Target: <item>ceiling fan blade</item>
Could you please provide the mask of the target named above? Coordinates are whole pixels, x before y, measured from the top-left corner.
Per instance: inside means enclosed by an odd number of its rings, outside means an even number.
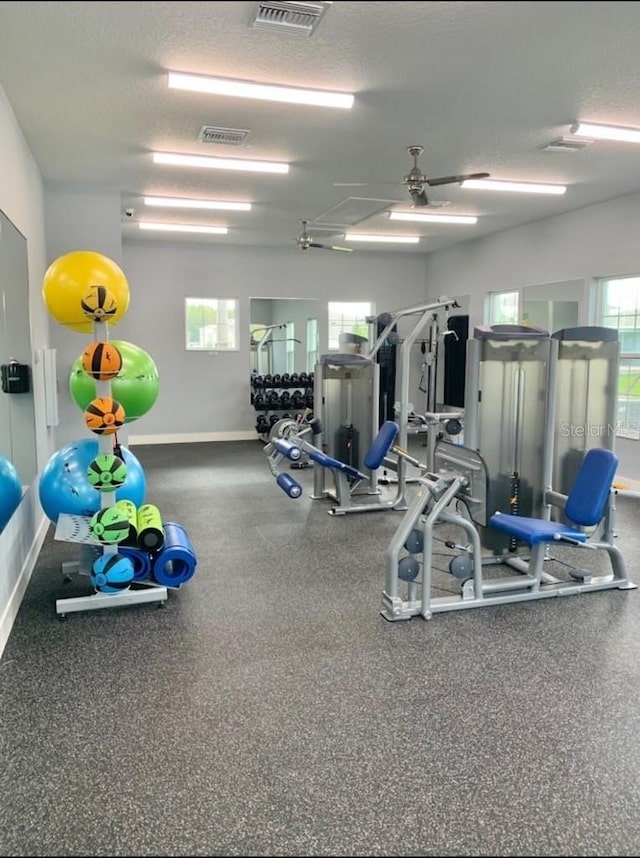
[[[346,247],[342,246],[335,246],[327,245],[315,242],[310,242],[308,246],[320,249],[325,249],[335,251],[352,252],[353,248]]]
[[[397,186],[399,182],[388,182],[385,181],[381,182],[334,182],[333,185],[335,187],[369,187],[390,186],[392,185]]]
[[[460,175],[443,177],[432,179],[427,179],[426,183],[430,186],[435,186],[448,184],[461,183],[467,180],[488,178],[490,174],[486,172],[478,172],[480,173],[464,174]]]

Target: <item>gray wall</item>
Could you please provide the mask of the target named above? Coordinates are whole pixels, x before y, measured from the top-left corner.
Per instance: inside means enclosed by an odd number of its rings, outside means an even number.
[[[378,312],[423,302],[426,289],[425,258],[416,254],[392,253],[317,254],[291,249],[228,247],[200,242],[160,242],[154,240],[123,243],[123,267],[132,289],[130,309],[118,326],[118,338],[135,342],[154,358],[160,374],[160,392],[153,410],[130,426],[130,443],[184,437],[255,437],[255,412],[250,404],[249,304],[251,296],[318,299],[320,350],[327,351],[327,302],[331,300],[373,301]],[[236,352],[211,354],[185,351],[184,298],[188,297],[237,297],[240,303],[240,349]]]
[[[48,265],[62,255],[73,251],[86,250],[102,253],[122,267],[121,206],[119,189],[111,186],[75,186],[48,184],[45,190],[45,216],[47,261]],[[82,413],[69,394],[69,376],[72,365],[92,339],[91,334],[74,332],[50,317],[51,346],[56,349],[59,423],[55,430],[56,449],[71,441],[91,436],[83,421]],[[118,439],[126,444],[128,434],[123,430]],[[120,339],[116,325],[111,332],[111,337]]]

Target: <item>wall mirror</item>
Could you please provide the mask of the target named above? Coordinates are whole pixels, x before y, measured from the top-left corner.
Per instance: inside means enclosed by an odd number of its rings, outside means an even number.
[[[583,306],[585,291],[585,281],[580,279],[536,285],[523,288],[523,312],[522,317],[524,323],[553,333],[561,329],[575,327],[585,323],[583,319]]]
[[[250,298],[251,351],[251,373],[261,375],[279,375],[313,371],[319,355],[318,322],[318,301],[312,300],[281,298]]]
[[[5,214],[0,210],[0,365],[5,366],[0,394],[0,454],[14,465],[24,489],[36,479],[37,465],[29,304],[29,291],[27,241]]]

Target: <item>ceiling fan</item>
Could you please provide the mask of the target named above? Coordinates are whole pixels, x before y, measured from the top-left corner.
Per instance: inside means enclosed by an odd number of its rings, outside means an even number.
[[[352,252],[353,248],[337,245],[330,245],[317,242],[307,231],[308,220],[302,218],[301,222],[302,226],[302,231],[297,240],[297,244],[304,252],[310,248],[327,249],[327,250],[347,252]]]
[[[418,158],[424,150],[424,146],[414,145],[407,147],[407,152],[413,159],[413,165],[403,178],[402,183],[407,189],[412,199],[412,206],[417,208],[433,206],[426,194],[425,186],[431,187],[449,184],[459,184],[467,180],[487,178],[491,175],[487,172],[482,172],[433,178],[426,176],[418,165]],[[362,186],[369,183],[335,183],[335,186]],[[443,205],[442,201],[437,205]]]

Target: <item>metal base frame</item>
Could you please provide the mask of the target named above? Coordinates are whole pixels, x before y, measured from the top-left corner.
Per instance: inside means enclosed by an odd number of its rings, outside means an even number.
[[[96,610],[157,602],[164,606],[168,598],[168,589],[160,585],[143,589],[131,589],[114,594],[95,593],[91,595],[56,600],[56,614],[63,620],[67,614],[83,611]]]
[[[159,603],[159,607],[164,607],[168,599],[168,588],[152,582],[134,582],[129,589],[113,594],[95,593],[85,596],[56,599],[56,613],[60,619],[65,619],[67,614],[85,611],[128,606],[136,604]],[[71,580],[72,574],[88,575],[79,561],[68,561],[62,563],[62,571],[65,581]]]
[[[391,541],[386,553],[386,582],[382,597],[381,615],[388,621],[408,620],[417,615],[429,620],[436,613],[588,593],[612,589],[630,590],[638,588],[628,577],[623,556],[617,547],[609,542],[572,543],[573,547],[586,550],[602,550],[607,552],[611,565],[611,573],[594,575],[583,570],[574,570],[572,581],[560,581],[544,574],[543,566],[550,543],[544,541],[533,546],[528,563],[521,558],[517,566],[509,564],[522,574],[503,578],[485,579],[483,569],[490,565],[506,565],[504,557],[483,557],[479,532],[474,523],[453,510],[453,503],[464,495],[467,480],[464,476],[451,473],[436,479],[423,479],[423,486],[405,514]],[[434,545],[434,525],[439,522],[453,524],[464,530],[470,541],[469,551],[473,560],[473,576],[463,582],[459,596],[432,597],[432,561]],[[406,582],[407,598],[402,598],[399,592],[398,564],[401,552],[413,529],[420,529],[423,535],[422,566],[422,580]]]

